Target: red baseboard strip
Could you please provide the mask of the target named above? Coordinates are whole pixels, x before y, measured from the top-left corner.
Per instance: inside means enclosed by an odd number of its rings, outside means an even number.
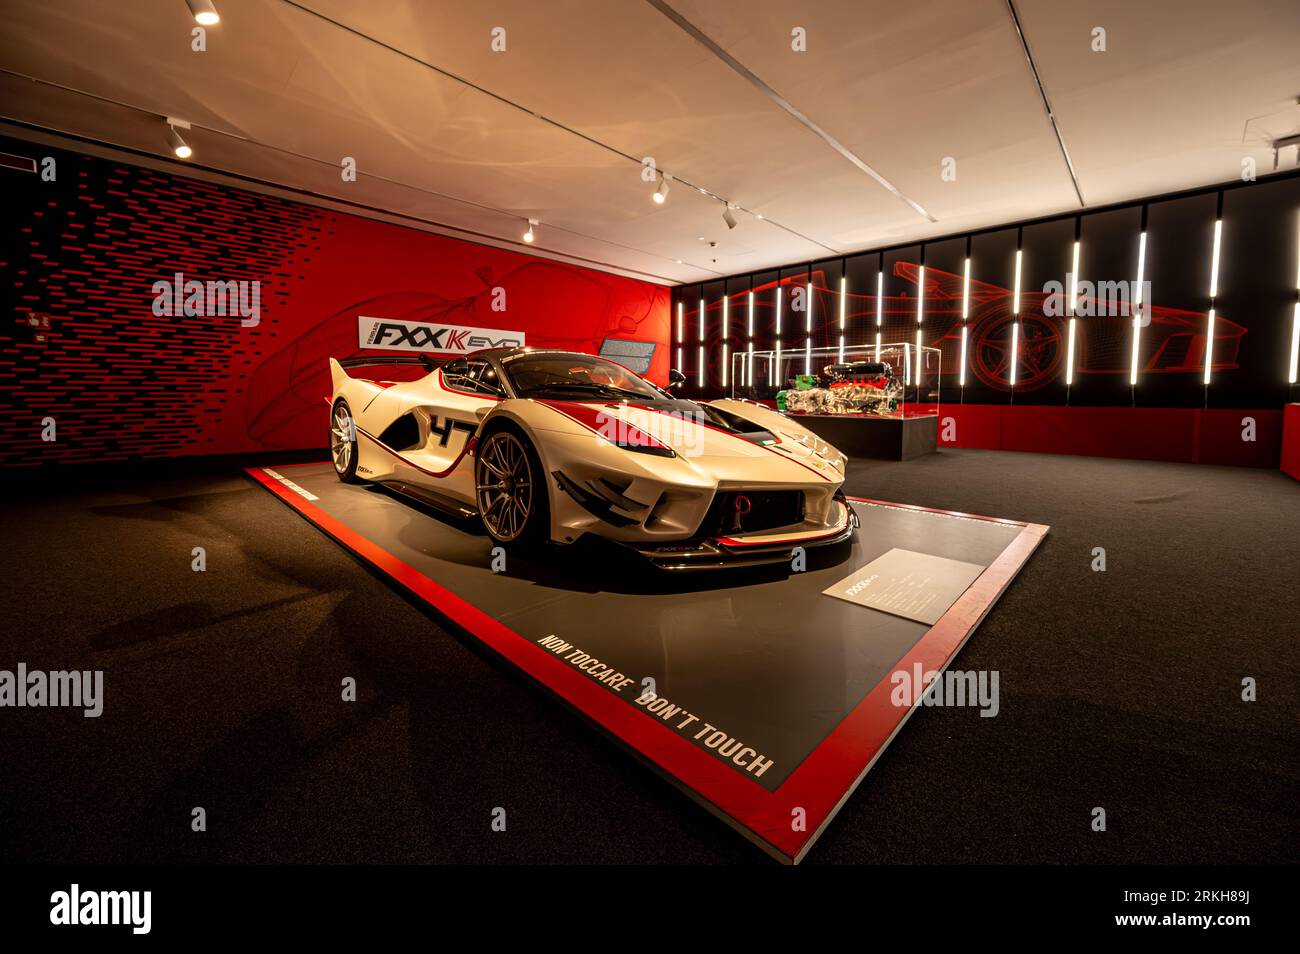
[[[1280,458],[1280,469],[1293,478],[1300,480],[1300,403],[1288,403],[1284,409],[1284,419]]]
[[[1277,468],[1281,456],[1283,412],[1276,409],[1073,407],[1030,405],[944,404],[938,409],[938,446],[959,447],[1071,455]]]

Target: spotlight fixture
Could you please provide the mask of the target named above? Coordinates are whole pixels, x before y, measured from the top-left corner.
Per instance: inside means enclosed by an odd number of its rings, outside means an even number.
[[[668,177],[661,173],[659,185],[651,197],[656,204],[663,204],[666,200],[669,189]]]
[[[190,126],[188,122],[167,116],[166,121],[168,128],[167,142],[178,159],[189,159],[193,154],[193,150],[184,140],[178,131],[178,127],[189,130]]]
[[[537,220],[530,218],[527,220],[528,224],[528,229],[522,234],[523,241],[530,244],[534,242],[535,238],[535,228],[538,224]]]
[[[736,218],[730,206],[728,205],[724,205],[723,217],[724,221],[729,229],[735,229],[738,223]]]
[[[196,22],[203,26],[212,26],[220,23],[220,16],[211,0],[185,0]]]

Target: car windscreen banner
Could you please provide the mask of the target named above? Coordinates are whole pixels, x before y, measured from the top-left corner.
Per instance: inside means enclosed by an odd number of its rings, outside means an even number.
[[[463,354],[488,348],[525,346],[524,332],[414,321],[392,318],[358,316],[358,344],[360,348],[373,349]]]

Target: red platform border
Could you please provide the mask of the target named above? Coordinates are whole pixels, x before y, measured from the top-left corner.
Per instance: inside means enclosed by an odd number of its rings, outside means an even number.
[[[915,709],[893,705],[889,677],[883,678],[773,793],[613,694],[531,640],[527,639],[347,526],[266,472],[306,465],[289,465],[279,468],[245,468],[248,474],[339,543],[384,573],[596,723],[703,804],[781,861],[798,864]],[[1047,526],[854,497],[861,502],[1020,526],[1021,532],[891,670],[943,671],[1049,531]],[[793,825],[798,809],[803,809],[803,831]]]

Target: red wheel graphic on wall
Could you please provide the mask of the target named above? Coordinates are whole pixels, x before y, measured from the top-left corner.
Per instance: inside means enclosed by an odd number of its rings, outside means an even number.
[[[1059,325],[1039,313],[1021,313],[1019,338],[1016,349],[1016,391],[1039,389],[1056,378],[1064,359],[1064,346]],[[993,317],[984,321],[976,331],[972,365],[976,377],[990,387],[1005,391],[1010,390],[1013,317],[1009,310],[1001,310]]]

